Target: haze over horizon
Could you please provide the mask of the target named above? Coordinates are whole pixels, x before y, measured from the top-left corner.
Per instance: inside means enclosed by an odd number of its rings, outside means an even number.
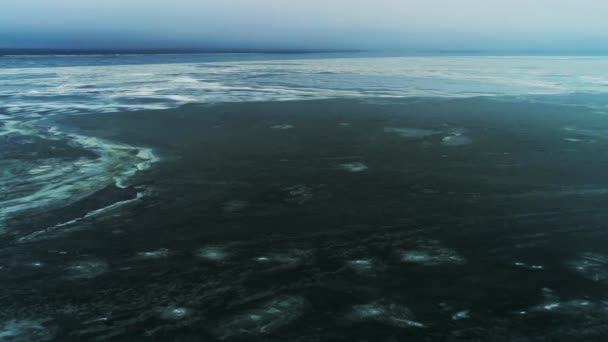
[[[597,0],[583,0],[575,2],[567,0],[541,0],[533,2],[526,0],[497,1],[465,0],[458,1],[440,0],[380,0],[372,2],[355,2],[343,0],[325,1],[315,0],[299,3],[276,0],[232,0],[219,2],[187,0],[166,1],[156,0],[133,0],[128,2],[113,0],[101,2],[89,0],[32,0],[25,2],[6,2],[0,14],[0,48],[221,48],[282,49],[448,49],[591,51],[604,50],[603,43],[608,37],[608,22],[604,17],[608,10],[608,2]]]

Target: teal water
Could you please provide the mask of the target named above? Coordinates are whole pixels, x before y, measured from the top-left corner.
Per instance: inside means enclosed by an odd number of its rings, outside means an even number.
[[[102,61],[108,56],[3,57],[0,73],[0,249],[0,341],[136,340],[183,341],[213,340],[482,341],[602,340],[606,336],[608,260],[605,235],[608,154],[607,81],[601,76],[608,63],[604,57],[416,57],[367,58],[345,56],[265,60],[214,55],[195,62],[192,56],[153,57],[166,63],[130,56],[122,63]]]

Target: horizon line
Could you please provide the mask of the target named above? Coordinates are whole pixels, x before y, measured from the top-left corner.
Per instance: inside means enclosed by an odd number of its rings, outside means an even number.
[[[574,55],[578,56],[587,55],[608,55],[608,49],[599,49],[595,50],[587,49],[545,49],[541,50],[525,49],[400,49],[396,48],[378,49],[318,49],[312,48],[308,49],[294,48],[196,48],[157,48],[153,47],[137,48],[40,48],[33,47],[21,48],[8,47],[6,48],[0,47],[0,56],[49,55],[101,55],[124,54],[218,54],[315,54],[330,53],[334,54],[345,53],[393,54],[428,55],[438,54],[445,55],[531,55]]]

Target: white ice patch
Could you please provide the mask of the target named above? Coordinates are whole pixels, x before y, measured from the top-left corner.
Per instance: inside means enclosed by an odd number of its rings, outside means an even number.
[[[355,173],[362,172],[366,171],[368,168],[366,165],[360,162],[354,162],[352,163],[347,163],[341,164],[340,163],[339,168],[346,171]]]
[[[302,59],[289,64],[280,64],[269,62],[215,62],[213,68],[201,68],[201,63],[181,63],[159,64],[21,68],[0,68],[0,78],[11,79],[10,86],[3,91],[5,112],[22,116],[34,114],[65,113],[110,112],[129,110],[172,108],[190,102],[211,103],[218,102],[293,100],[344,97],[411,97],[422,96],[445,97],[461,97],[534,94],[563,94],[575,92],[607,93],[606,79],[598,80],[596,75],[607,75],[608,70],[601,57],[586,58],[522,57],[461,57],[435,56],[431,57],[411,57]],[[390,78],[389,82],[361,82],[361,77]],[[18,77],[23,74],[46,75],[52,70],[54,77]],[[277,74],[272,78],[265,78],[263,84],[256,75]],[[429,81],[434,85],[429,90]],[[352,80],[352,75],[360,76]]]
[[[39,166],[29,170],[28,173],[31,175],[36,175],[42,173],[48,172],[52,170],[53,169],[53,165],[41,165]]]
[[[468,145],[472,143],[472,139],[467,136],[463,135],[463,133],[461,132],[454,132],[449,135],[443,138],[442,140],[442,144],[446,146],[459,146]]]
[[[550,303],[542,306],[543,309],[549,311],[551,311],[559,307],[560,307],[560,303]]]
[[[458,312],[457,312],[452,315],[452,320],[457,320],[468,319],[470,316],[470,311],[468,310],[463,310]]]
[[[141,162],[136,164],[137,169],[140,171],[146,170],[150,168],[152,164],[158,161],[159,159],[152,151],[151,149],[143,148],[139,148],[138,152],[135,156],[141,160],[143,160]]]

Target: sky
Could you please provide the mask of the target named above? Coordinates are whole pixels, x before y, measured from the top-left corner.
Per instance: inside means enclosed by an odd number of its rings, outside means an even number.
[[[338,49],[501,50],[608,50],[608,1],[603,0],[317,0],[20,0],[0,0],[0,48],[248,48],[271,49]]]

